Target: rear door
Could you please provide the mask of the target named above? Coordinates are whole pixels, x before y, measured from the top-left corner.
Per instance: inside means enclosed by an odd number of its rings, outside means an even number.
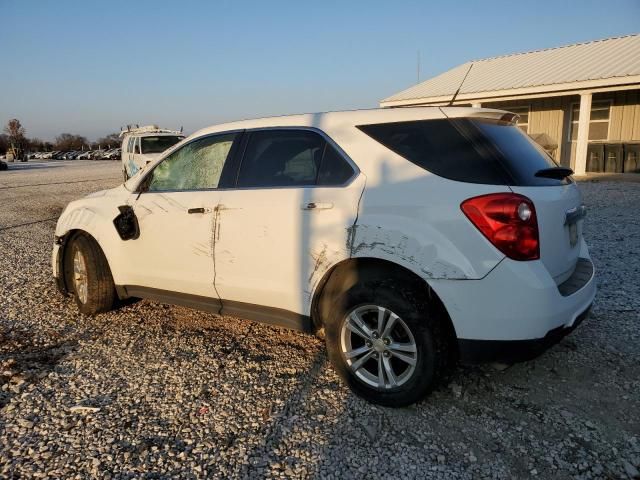
[[[235,189],[221,191],[215,243],[216,288],[223,301],[223,312],[247,314],[252,305],[277,308],[300,314],[308,314],[312,287],[318,276],[337,259],[348,258],[346,248],[348,231],[355,221],[360,196],[364,186],[363,176],[357,177],[357,169],[331,142],[318,132],[304,129],[267,129],[248,133]]]

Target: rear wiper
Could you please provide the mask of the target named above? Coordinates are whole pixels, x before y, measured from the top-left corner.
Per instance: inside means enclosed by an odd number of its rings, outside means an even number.
[[[554,179],[563,179],[569,176],[574,174],[573,170],[569,168],[565,167],[553,167],[551,168],[541,169],[535,173],[536,178],[537,177],[549,178]]]

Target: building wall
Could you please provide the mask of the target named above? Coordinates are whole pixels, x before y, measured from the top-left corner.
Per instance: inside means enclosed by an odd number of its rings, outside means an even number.
[[[559,147],[553,153],[553,157],[565,165],[566,148],[571,146],[565,142],[568,125],[568,112],[570,111],[571,97],[549,97],[545,98],[500,102],[482,102],[483,107],[509,110],[510,108],[528,106],[529,108],[529,114],[528,133],[532,134],[545,133],[550,136]],[[576,102],[579,97],[575,96]]]
[[[572,104],[579,103],[580,99],[579,95],[567,95],[567,96],[500,102],[481,102],[483,107],[509,110],[510,107],[530,106],[528,134],[546,133],[557,143],[558,147],[553,157],[563,165],[573,167],[575,157],[576,143],[569,140],[569,136]],[[594,94],[593,101],[604,100],[611,100],[609,135],[607,142],[627,142],[640,141],[640,89],[616,92]]]
[[[593,100],[610,99],[613,101],[611,112],[610,120],[609,141],[625,142],[630,141],[640,141],[640,90],[631,90],[604,94],[595,94]]]

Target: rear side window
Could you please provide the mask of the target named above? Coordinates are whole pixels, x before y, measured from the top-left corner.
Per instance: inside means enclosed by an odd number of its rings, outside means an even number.
[[[367,125],[358,127],[365,133],[386,147],[415,164],[437,175],[453,180],[471,183],[522,186],[548,186],[566,184],[568,179],[562,180],[535,177],[535,173],[539,170],[558,166],[549,156],[516,126],[495,120],[461,118],[463,119],[442,119]]]
[[[240,167],[237,183],[237,187],[283,187],[325,185],[341,185],[353,175],[353,169],[322,136],[314,131],[277,129],[251,132]]]
[[[322,186],[335,186],[345,184],[353,175],[354,171],[350,164],[340,155],[332,145],[327,142],[322,160],[321,167],[318,176],[317,185]]]

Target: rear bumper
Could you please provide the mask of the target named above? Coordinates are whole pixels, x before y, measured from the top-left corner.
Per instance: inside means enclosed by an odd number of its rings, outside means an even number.
[[[526,360],[534,357],[569,333],[587,316],[596,294],[595,274],[586,244],[582,242],[579,261],[571,278],[561,285],[557,285],[541,261],[520,262],[506,259],[499,264],[485,277],[479,280],[430,280],[429,283],[445,305],[455,329],[462,359],[471,362],[495,360],[513,361]]]
[[[549,331],[543,338],[524,340],[479,340],[459,339],[458,344],[460,363],[469,364],[491,362],[514,363],[532,360],[557,343],[581,324],[589,316],[591,305],[579,315],[570,327],[558,327]]]

